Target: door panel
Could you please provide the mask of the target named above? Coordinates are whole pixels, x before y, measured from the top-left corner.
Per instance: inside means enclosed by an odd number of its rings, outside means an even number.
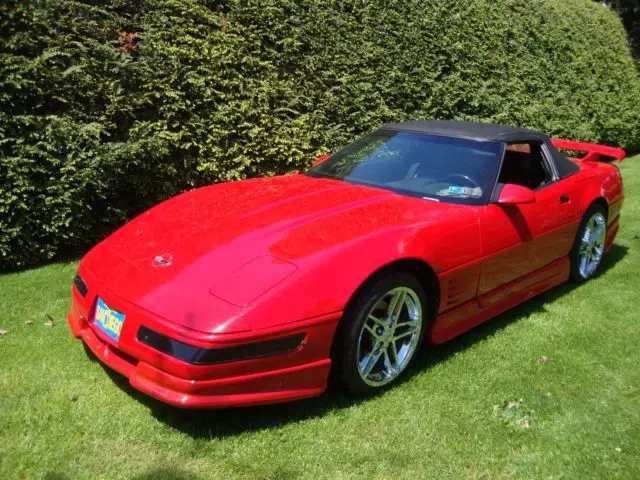
[[[536,192],[536,201],[530,204],[512,205],[489,204],[481,215],[481,239],[484,259],[478,294],[480,296],[502,286],[546,265],[567,254],[571,248],[575,232],[573,223],[577,222],[577,209],[575,185],[571,179],[565,179],[542,188]]]

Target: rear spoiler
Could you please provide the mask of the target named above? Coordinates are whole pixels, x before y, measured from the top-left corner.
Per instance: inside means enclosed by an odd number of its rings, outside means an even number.
[[[587,161],[599,161],[601,156],[612,158],[619,162],[621,162],[626,156],[626,152],[622,149],[603,145],[572,141],[562,139],[552,138],[551,142],[556,148],[560,149],[587,153],[583,157],[579,157],[578,160]]]

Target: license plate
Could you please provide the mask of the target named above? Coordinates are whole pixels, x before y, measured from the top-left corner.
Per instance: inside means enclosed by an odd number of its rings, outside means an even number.
[[[125,318],[125,314],[116,311],[112,309],[99,297],[98,298],[96,308],[94,324],[104,333],[117,342],[119,339],[120,334]]]

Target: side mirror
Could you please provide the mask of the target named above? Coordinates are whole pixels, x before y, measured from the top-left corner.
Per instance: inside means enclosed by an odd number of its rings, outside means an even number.
[[[330,157],[330,153],[326,153],[319,156],[313,161],[312,166],[314,167],[321,163]]]
[[[502,188],[497,203],[500,204],[520,204],[535,203],[535,195],[534,191],[524,186],[513,184],[505,184]]]

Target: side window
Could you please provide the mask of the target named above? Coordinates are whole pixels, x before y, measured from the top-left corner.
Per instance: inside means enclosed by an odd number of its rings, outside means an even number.
[[[549,165],[543,156],[541,143],[518,143],[516,144],[508,144],[505,153],[505,155],[498,181],[502,183],[509,183],[524,186],[533,190],[540,188],[553,180],[553,175]]]

